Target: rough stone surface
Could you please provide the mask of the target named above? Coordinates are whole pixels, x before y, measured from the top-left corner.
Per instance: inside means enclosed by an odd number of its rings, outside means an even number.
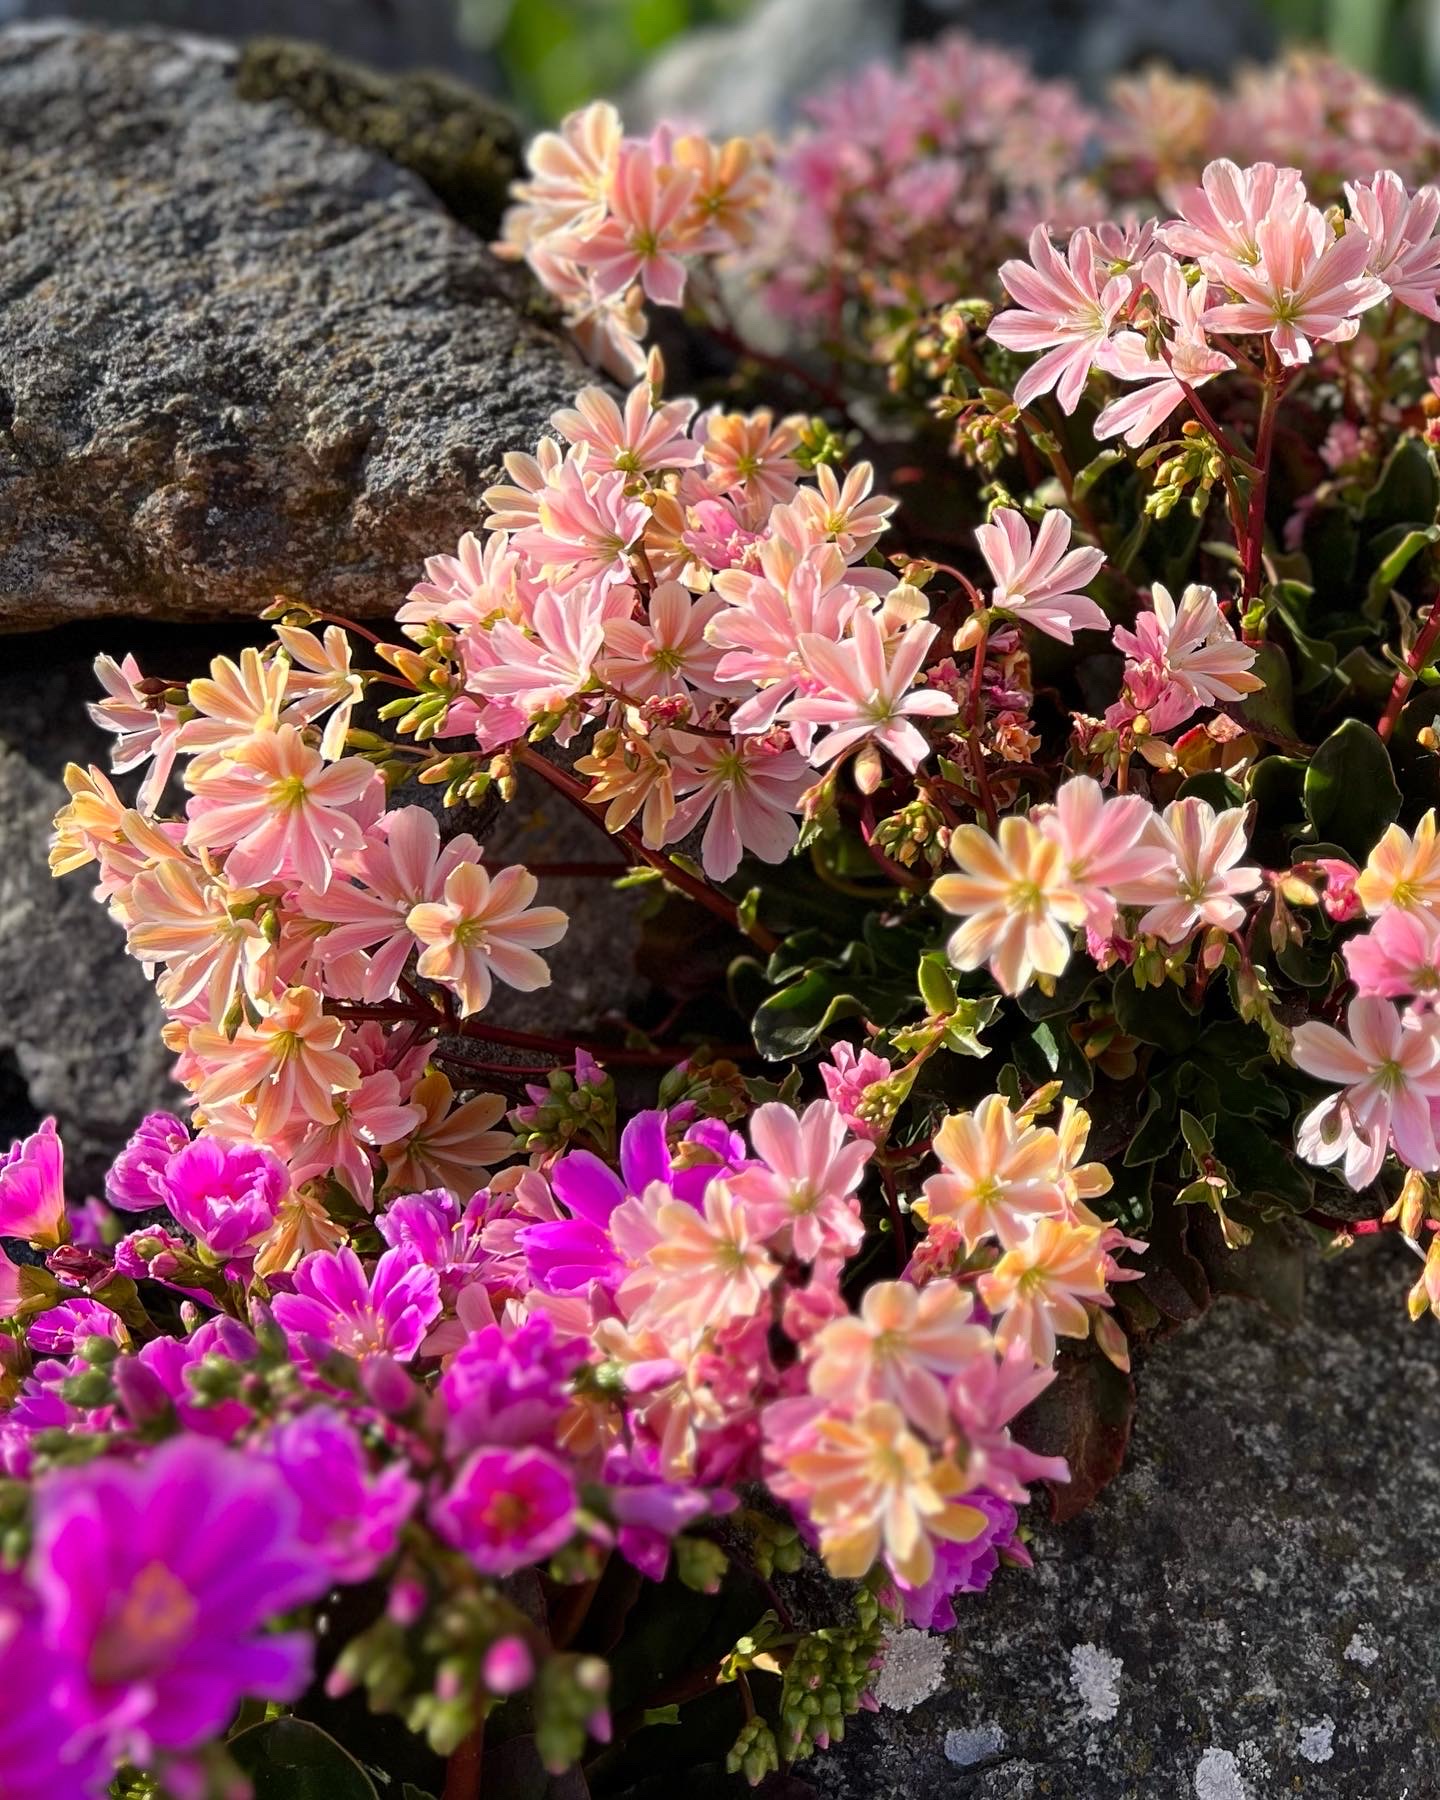
[[[0,32],[0,627],[14,629],[121,612],[156,617],[250,615],[280,590],[358,614],[391,611],[426,554],[448,547],[469,524],[504,450],[532,443],[554,407],[573,396],[580,369],[560,341],[524,316],[526,283],[448,216],[416,177],[316,129],[283,104],[242,102],[233,91],[234,52],[214,41],[36,26]]]
[[[1156,1349],[1138,1374],[1140,1409],[1127,1469],[1088,1514],[1066,1528],[1037,1530],[1035,1572],[1003,1572],[987,1594],[960,1607],[945,1689],[912,1711],[861,1717],[836,1749],[804,1767],[804,1778],[838,1800],[1263,1800],[1286,1794],[1319,1800],[1433,1800],[1440,1792],[1440,1740],[1434,1702],[1440,1656],[1430,1604],[1440,1492],[1433,1423],[1440,1405],[1440,1338],[1433,1323],[1408,1324],[1403,1296],[1419,1265],[1402,1246],[1390,1244],[1315,1267],[1304,1324],[1287,1332],[1257,1310],[1226,1301],[1180,1337]]]

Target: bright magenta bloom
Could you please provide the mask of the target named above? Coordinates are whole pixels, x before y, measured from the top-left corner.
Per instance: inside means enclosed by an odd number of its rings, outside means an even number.
[[[477,1450],[465,1461],[449,1491],[430,1508],[430,1518],[438,1533],[485,1574],[505,1575],[532,1562],[543,1562],[573,1536],[579,1501],[575,1486],[563,1463],[541,1449],[494,1449]]]
[[[294,1271],[294,1294],[277,1294],[273,1302],[274,1317],[292,1339],[314,1339],[360,1361],[384,1354],[404,1363],[418,1353],[426,1330],[441,1309],[437,1272],[419,1262],[408,1246],[385,1251],[368,1277],[355,1251],[345,1247],[333,1252],[318,1251],[305,1258]]]
[[[0,1161],[0,1235],[24,1238],[39,1247],[52,1248],[68,1239],[69,1230],[65,1215],[63,1149],[54,1118],[46,1118],[32,1136],[16,1141]]]

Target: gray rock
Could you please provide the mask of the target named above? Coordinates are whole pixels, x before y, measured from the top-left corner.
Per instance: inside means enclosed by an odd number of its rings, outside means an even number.
[[[837,1749],[805,1766],[804,1777],[838,1800],[1264,1800],[1290,1793],[1316,1800],[1428,1800],[1440,1793],[1440,1748],[1434,1706],[1440,1652],[1428,1603],[1440,1515],[1440,1466],[1431,1452],[1440,1393],[1440,1341],[1434,1321],[1408,1324],[1403,1297],[1420,1266],[1402,1246],[1389,1244],[1316,1266],[1304,1324],[1287,1332],[1258,1311],[1230,1301],[1151,1355],[1138,1373],[1139,1413],[1127,1468],[1089,1513],[1064,1529],[1038,1528],[1035,1572],[1003,1572],[984,1596],[960,1601],[945,1690],[912,1710],[860,1718]]]
[[[428,553],[447,548],[475,519],[478,497],[507,449],[528,445],[581,379],[578,365],[558,339],[523,315],[528,285],[453,221],[413,175],[310,126],[284,104],[242,102],[233,91],[234,52],[220,43],[156,33],[111,34],[40,26],[0,32],[0,627],[14,629],[116,613],[160,617],[250,615],[281,590],[354,614],[391,611]]]

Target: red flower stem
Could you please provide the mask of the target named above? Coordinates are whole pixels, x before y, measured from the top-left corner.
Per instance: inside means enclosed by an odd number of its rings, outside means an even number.
[[[326,1007],[335,1016],[351,1020],[390,1023],[424,1023],[436,1031],[556,1056],[570,1061],[577,1050],[583,1050],[601,1060],[636,1066],[672,1066],[694,1054],[694,1049],[679,1052],[648,1050],[606,1044],[594,1039],[533,1033],[492,1024],[480,1017],[457,1019],[421,998],[418,1003],[395,1002],[359,1003],[333,999]],[[713,1055],[731,1060],[755,1055],[749,1045],[706,1046]],[[509,1064],[497,1066],[511,1073],[522,1072]],[[439,1051],[436,1056],[443,1060],[448,1053]]]
[[[747,928],[741,924],[736,904],[707,881],[683,869],[662,852],[646,847],[637,828],[630,824],[611,836],[619,839],[635,859],[658,871],[665,880],[754,942],[768,954],[779,948],[781,939],[758,921]],[[524,744],[515,750],[515,760],[533,771],[580,810],[600,830],[606,829],[588,798],[588,790],[583,783]]]
[[[1289,381],[1289,376],[1279,365],[1267,341],[1267,365],[1257,437],[1255,463],[1258,473],[1252,485],[1243,556],[1243,598],[1248,602],[1258,594],[1263,580],[1263,556],[1267,499],[1274,444],[1274,434],[1279,405]]]
[[[1381,1235],[1388,1231],[1400,1229],[1399,1221],[1374,1218],[1347,1220],[1316,1209],[1309,1209],[1299,1215],[1302,1219],[1323,1229],[1354,1238]],[[1440,1221],[1426,1218],[1422,1223],[1422,1229],[1431,1232],[1440,1231]]]
[[[989,624],[982,609],[975,615],[980,621],[979,635],[975,648],[969,695],[969,723],[968,744],[972,769],[990,833],[995,836],[998,826],[998,813],[989,782],[981,736],[983,705],[983,677],[988,640]]]
[[[480,1800],[482,1793],[482,1775],[484,1732],[484,1719],[463,1741],[447,1761],[445,1783],[441,1800]]]
[[[1378,725],[1378,733],[1382,740],[1388,740],[1417,678],[1429,661],[1440,634],[1440,600],[1431,605],[1427,618],[1406,659],[1408,670],[1397,673],[1383,714]]]

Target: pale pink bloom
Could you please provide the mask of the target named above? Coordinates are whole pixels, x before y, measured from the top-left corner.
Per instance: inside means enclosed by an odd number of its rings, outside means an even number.
[[[344,1184],[366,1212],[374,1209],[374,1159],[381,1147],[396,1142],[422,1125],[426,1115],[422,1105],[402,1100],[399,1078],[391,1069],[365,1075],[354,1090],[333,1096],[333,1118],[327,1123],[308,1121],[304,1132],[285,1157],[295,1185],[315,1176],[332,1175]]]
[[[510,1154],[516,1143],[512,1133],[496,1129],[508,1107],[502,1095],[481,1093],[456,1106],[452,1084],[441,1071],[426,1073],[411,1090],[411,1102],[421,1109],[422,1119],[408,1134],[383,1148],[389,1189],[397,1193],[422,1192],[431,1187],[444,1187],[463,1203],[468,1202],[483,1181],[484,1171]]]
[[[127,655],[119,665],[108,654],[97,657],[94,670],[108,697],[87,707],[94,722],[117,737],[111,753],[111,767],[118,773],[129,772],[148,761],[152,764],[136,797],[140,812],[152,813],[170,776],[179,744],[180,720],[159,695],[148,694],[141,689],[142,673],[133,655]]]
[[[453,989],[460,998],[463,1015],[480,1011],[489,1002],[493,977],[522,992],[550,985],[550,970],[535,950],[556,944],[569,924],[566,915],[554,906],[531,907],[539,883],[526,869],[515,865],[501,870],[492,878],[478,863],[462,862],[448,871],[440,902],[423,902],[412,907],[407,918],[408,929],[426,947],[417,964],[419,974]]]
[[[326,1124],[333,1118],[333,1094],[358,1088],[361,1077],[355,1061],[340,1048],[345,1035],[344,1022],[323,1013],[321,996],[311,988],[295,987],[282,992],[256,1027],[242,1023],[232,1037],[214,1026],[191,1027],[185,1044],[199,1071],[194,1091],[201,1107],[221,1106],[235,1100],[253,1110],[255,1139],[266,1143],[302,1117]]]
[[[966,919],[949,940],[947,953],[956,967],[966,971],[987,962],[996,981],[1006,993],[1020,993],[1037,974],[1059,976],[1071,957],[1071,928],[1083,925],[1087,912],[1086,900],[1070,883],[1060,846],[1026,818],[1012,815],[1001,820],[997,839],[976,825],[961,826],[951,835],[951,854],[961,872],[940,876],[931,888],[932,897],[946,910]]]
[[[542,131],[527,146],[528,178],[515,189],[536,216],[536,228],[544,232],[579,231],[599,224],[605,215],[606,197],[624,133],[618,110],[608,102],[596,101],[567,115],[557,131]]]
[[[359,758],[328,763],[306,743],[294,725],[283,724],[232,747],[223,759],[210,764],[198,778],[193,763],[188,778],[195,789],[187,809],[186,845],[226,852],[226,879],[240,886],[259,887],[278,880],[297,880],[320,892],[329,885],[336,856],[360,848],[365,837],[356,810],[383,791],[376,768]]]
[[[1343,1086],[1343,1091],[1322,1101],[1300,1123],[1296,1146],[1308,1161],[1325,1165],[1344,1159],[1345,1179],[1357,1191],[1376,1179],[1390,1143],[1407,1166],[1427,1171],[1440,1167],[1431,1107],[1440,1096],[1440,1019],[1432,1011],[1402,1015],[1388,998],[1358,997],[1347,1008],[1348,1036],[1319,1021],[1305,1021],[1293,1031],[1292,1051],[1296,1065],[1306,1073]]]
[[[649,1270],[660,1276],[645,1300],[646,1316],[654,1324],[672,1318],[696,1330],[718,1329],[730,1321],[752,1319],[767,1305],[770,1287],[780,1269],[766,1248],[766,1231],[760,1228],[752,1209],[724,1179],[708,1183],[702,1211],[680,1200],[666,1200],[654,1215],[659,1239],[648,1251]],[[637,1278],[649,1287],[651,1274],[643,1269],[621,1286],[621,1305]]]
[[[801,485],[788,509],[805,532],[820,540],[833,540],[847,559],[858,559],[874,546],[884,532],[899,501],[885,495],[872,495],[873,467],[863,460],[847,472],[842,486],[830,464],[820,463],[814,470],[815,487]]]
[[[698,185],[698,173],[661,160],[647,144],[625,140],[619,148],[607,195],[608,215],[594,228],[572,232],[555,243],[555,249],[591,271],[602,295],[620,294],[638,279],[650,301],[667,306],[680,306],[687,276],[681,255],[693,246],[689,206]]]
[[[1053,807],[1032,814],[1043,834],[1059,846],[1070,884],[1086,903],[1088,928],[1107,935],[1115,920],[1114,889],[1156,872],[1165,866],[1165,851],[1147,840],[1147,830],[1154,811],[1142,797],[1131,795],[1106,796],[1098,781],[1079,775],[1059,785]]]
[[[1283,365],[1303,365],[1312,359],[1312,341],[1346,342],[1357,334],[1360,314],[1386,298],[1386,284],[1365,272],[1371,249],[1369,237],[1353,222],[1342,237],[1336,240],[1324,215],[1309,205],[1299,215],[1263,219],[1257,228],[1260,259],[1254,264],[1223,260],[1214,271],[1216,279],[1240,298],[1209,308],[1202,317],[1205,328],[1221,332],[1268,335]]]
[[[566,326],[584,359],[619,382],[632,382],[646,370],[646,355],[641,342],[648,327],[642,287],[637,283],[618,293],[605,293],[595,275],[566,257],[550,253],[543,244],[535,244],[525,255],[540,284],[561,303]]]
[[[1307,205],[1301,172],[1264,162],[1242,169],[1226,158],[1210,162],[1202,173],[1200,185],[1179,190],[1171,199],[1181,217],[1162,226],[1159,234],[1171,250],[1181,255],[1254,264],[1260,260],[1259,227],[1268,217],[1297,217]]]
[[[626,494],[627,477],[620,473],[592,474],[576,461],[566,461],[538,495],[536,525],[516,533],[512,545],[547,570],[558,588],[566,592],[584,583],[621,581],[629,577],[628,552],[642,537],[650,518],[649,508]]]
[[[663,841],[676,842],[707,820],[701,846],[701,862],[710,879],[723,882],[733,875],[744,852],[770,864],[780,863],[790,854],[798,834],[796,812],[811,778],[804,759],[783,740],[754,736],[725,740],[709,736],[689,739],[683,756],[675,758],[674,789],[683,796],[676,802]]]
[[[655,386],[648,377],[630,390],[622,410],[607,390],[593,386],[581,390],[573,407],[554,412],[551,423],[573,444],[586,446],[593,468],[619,471],[632,477],[664,469],[689,466],[700,460],[702,448],[686,435],[696,405],[692,399],[679,399],[657,405],[653,399]]]
[[[766,1450],[772,1471],[769,1485],[778,1496],[799,1507],[818,1528],[821,1553],[832,1575],[859,1580],[880,1557],[910,1586],[923,1586],[935,1570],[935,1540],[966,1542],[978,1536],[988,1521],[979,1509],[962,1503],[968,1489],[964,1474],[950,1458],[935,1460],[925,1442],[908,1427],[904,1413],[891,1401],[873,1401],[849,1418],[814,1401],[796,1400],[774,1404],[765,1412]]]
[[[1143,282],[1156,296],[1160,317],[1174,328],[1163,356],[1152,356],[1145,336],[1141,331],[1119,331],[1097,355],[1097,366],[1123,380],[1144,384],[1107,405],[1095,420],[1094,435],[1100,441],[1120,434],[1136,449],[1185,401],[1185,386],[1194,391],[1234,365],[1231,358],[1208,344],[1202,321],[1207,302],[1207,284],[1203,279],[1192,286],[1174,258],[1158,253],[1144,264]]]
[[[1393,998],[1417,996],[1432,1004],[1440,997],[1440,921],[1430,912],[1391,908],[1381,914],[1371,932],[1347,941],[1342,950],[1353,982],[1360,995]]]
[[[995,581],[990,603],[1068,645],[1077,629],[1108,630],[1110,622],[1098,604],[1078,591],[1095,578],[1104,563],[1104,552],[1097,548],[1069,549],[1072,527],[1070,517],[1060,509],[1047,509],[1033,542],[1029,525],[1019,511],[1001,506],[975,532],[976,541]]]
[[[470,531],[460,538],[455,556],[438,555],[425,559],[426,579],[412,587],[395,617],[401,624],[423,626],[435,619],[455,629],[486,625],[502,615],[517,620],[523,615],[517,592],[521,558],[511,549],[507,531],[492,529],[483,543]]]
[[[650,595],[645,619],[610,619],[604,626],[603,680],[636,703],[659,697],[722,694],[726,688],[715,675],[723,651],[707,642],[704,630],[723,602],[714,594],[694,598],[679,581],[660,582]]]
[[[531,720],[545,713],[560,712],[593,683],[595,663],[603,651],[606,613],[604,593],[597,589],[585,594],[560,594],[546,588],[535,601],[528,633],[507,619],[500,619],[489,633],[474,643],[474,656],[466,655],[466,676],[469,687],[494,702],[514,707],[522,720]]]
[[[534,454],[516,451],[504,453],[502,463],[509,480],[486,489],[481,499],[487,511],[486,530],[507,532],[535,526],[539,519],[539,498],[566,462],[567,454],[556,440],[546,437],[538,440]],[[458,580],[468,589],[470,578],[467,572],[454,569],[448,557],[428,560],[425,567],[438,588],[447,589],[452,580]],[[432,573],[432,562],[437,565]]]
[[[799,444],[803,418],[790,416],[775,424],[771,410],[764,407],[751,414],[725,413],[715,408],[696,421],[696,435],[702,431],[707,484],[717,494],[741,495],[754,505],[783,505],[794,498],[800,467],[791,453]]]
[[[799,641],[800,658],[820,691],[800,694],[786,704],[783,721],[831,727],[809,755],[813,766],[822,766],[868,742],[885,750],[902,768],[913,772],[931,755],[931,744],[912,721],[914,717],[948,717],[958,710],[954,697],[940,689],[913,686],[939,630],[932,623],[917,621],[887,641],[873,612],[862,609],[851,615],[851,641],[837,645],[825,636],[805,635]]]
[[[342,756],[354,707],[364,696],[364,678],[351,668],[351,636],[339,626],[328,626],[321,640],[309,631],[279,623],[275,633],[292,661],[286,692],[294,701],[287,714],[297,725],[309,723],[329,709],[330,713],[320,743],[320,754],[332,762]]]
[[[356,952],[367,952],[361,987],[354,997],[371,1003],[391,996],[416,942],[407,920],[417,904],[441,900],[448,875],[460,864],[480,859],[480,847],[469,833],[461,833],[442,844],[438,821],[422,807],[410,806],[386,812],[366,836],[362,849],[342,859],[336,877],[322,893],[303,890],[295,897],[305,916],[332,925],[319,948],[323,959],[344,957]]]
[[[952,1220],[958,1228],[969,1252],[992,1236],[1006,1249],[1024,1239],[1037,1216],[1064,1214],[1068,1195],[1062,1181],[1059,1140],[1055,1132],[1016,1115],[1001,1095],[988,1095],[972,1111],[948,1115],[934,1138],[933,1150],[943,1169],[924,1183],[924,1213],[928,1221]]]
[[[1088,1336],[1090,1326],[1086,1303],[1102,1302],[1106,1296],[1106,1256],[1102,1242],[1103,1228],[1048,1217],[1037,1220],[1028,1236],[1005,1253],[994,1268],[979,1278],[979,1296],[992,1313],[1002,1315],[994,1339],[1002,1355],[1013,1345],[1023,1345],[1038,1366],[1047,1367],[1055,1360],[1057,1335],[1079,1338]]]
[[[813,1101],[800,1116],[779,1101],[760,1105],[750,1120],[750,1139],[761,1166],[749,1166],[733,1179],[733,1186],[751,1206],[758,1221],[800,1260],[813,1263],[826,1248],[850,1256],[864,1237],[857,1204],[853,1197],[873,1147],[852,1137],[836,1107],[828,1099]]]
[[[1367,914],[1374,916],[1387,909],[1440,911],[1440,852],[1435,809],[1431,807],[1421,818],[1412,837],[1397,824],[1389,825],[1366,861],[1365,869],[1354,884],[1356,893]]]
[[[137,875],[130,889],[126,947],[142,963],[165,965],[157,990],[168,1009],[182,1009],[204,994],[211,1023],[219,1026],[239,992],[258,1004],[273,990],[275,957],[262,928],[241,902],[250,898],[247,890],[236,891],[191,858],[165,858]]]
[[[898,1404],[910,1422],[939,1442],[949,1433],[947,1382],[975,1356],[991,1351],[991,1332],[972,1321],[973,1301],[968,1290],[943,1279],[918,1289],[906,1281],[880,1281],[866,1289],[858,1314],[835,1318],[809,1342],[808,1384],[813,1393],[830,1401],[859,1407],[878,1399]]]
[[[1435,232],[1440,213],[1440,191],[1433,186],[1422,187],[1411,197],[1393,169],[1377,172],[1371,183],[1348,183],[1345,190],[1353,217],[1372,242],[1367,272],[1384,283],[1393,298],[1433,320],[1440,321],[1437,292],[1440,288],[1440,239]]]
[[[968,1482],[1014,1504],[1023,1504],[1030,1498],[1025,1483],[1039,1479],[1063,1483],[1070,1479],[1065,1460],[1057,1457],[1041,1457],[1013,1440],[1008,1427],[1054,1380],[1054,1370],[1036,1365],[1023,1345],[1016,1344],[1003,1356],[973,1357],[950,1383],[950,1407],[966,1445],[965,1472]]]
[[[1102,280],[1103,267],[1097,267],[1096,243],[1089,229],[1077,229],[1064,256],[1057,252],[1044,225],[1037,225],[1029,240],[1030,263],[1012,259],[1001,265],[1000,277],[1017,307],[1000,313],[990,324],[988,336],[1001,345],[1020,352],[1045,351],[1020,379],[1013,398],[1020,408],[1054,389],[1065,413],[1075,412],[1096,354],[1112,331],[1116,318],[1131,296],[1129,282],[1118,276]]]
[[[1180,725],[1201,708],[1235,702],[1265,685],[1252,671],[1257,649],[1239,640],[1218,605],[1214,589],[1194,583],[1186,588],[1177,607],[1165,586],[1155,582],[1151,590],[1151,609],[1138,615],[1132,629],[1115,628],[1113,642],[1127,657],[1122,698],[1107,710],[1106,721],[1113,726],[1128,723],[1143,712],[1152,733],[1162,733]]]
[[[1247,850],[1244,809],[1234,808],[1217,813],[1209,803],[1195,796],[1173,801],[1150,825],[1151,841],[1166,852],[1166,863],[1157,873],[1126,884],[1116,896],[1124,903],[1148,906],[1139,923],[1139,931],[1177,944],[1199,926],[1234,932],[1244,922],[1245,908],[1236,896],[1252,892],[1263,880],[1260,868],[1239,863]]]
[[[238,664],[225,657],[213,659],[209,676],[194,679],[188,685],[188,699],[199,715],[182,726],[179,746],[193,757],[188,779],[192,784],[206,764],[248,742],[254,735],[271,732],[285,719],[285,696],[290,673],[289,659],[277,656],[267,662],[256,648],[243,649]]]

